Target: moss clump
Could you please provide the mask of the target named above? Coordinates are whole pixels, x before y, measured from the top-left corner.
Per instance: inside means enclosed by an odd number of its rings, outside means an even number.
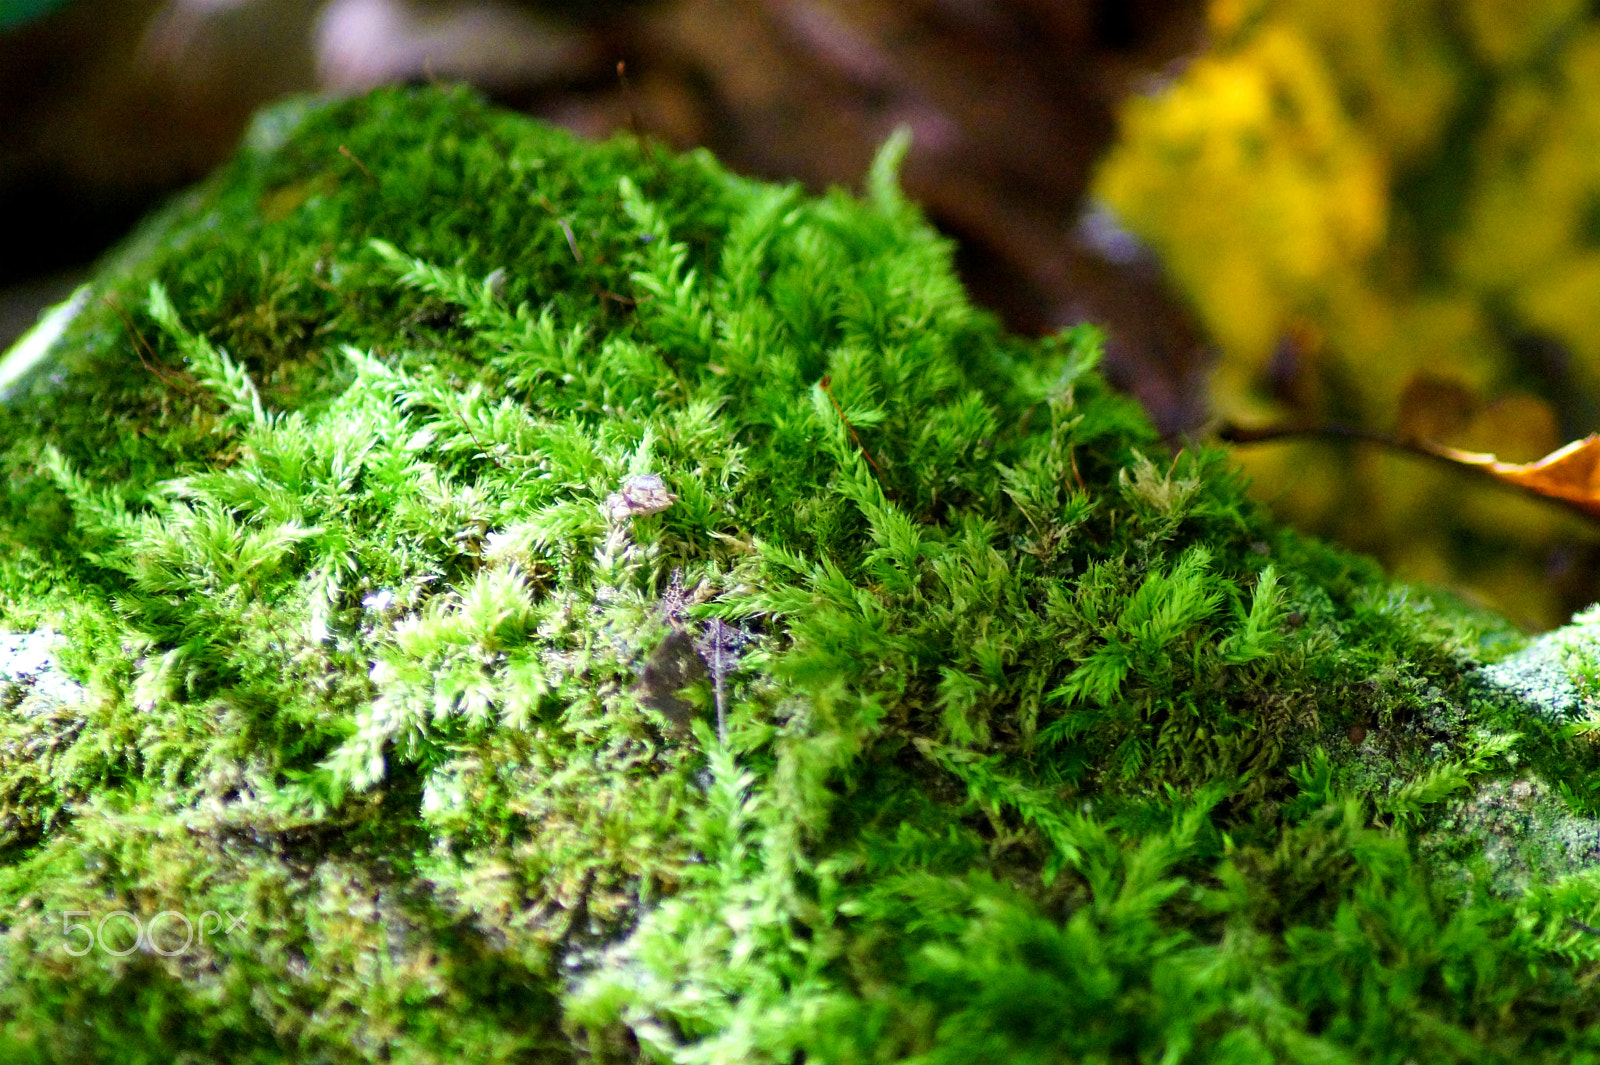
[[[897,1060],[1576,1060],[1595,1052],[1598,885],[1581,875],[1496,894],[1481,856],[1424,847],[1454,799],[1536,768],[1584,818],[1598,761],[1582,735],[1533,715],[1472,668],[1503,630],[1386,582],[1369,565],[1274,528],[1247,503],[1222,453],[1163,455],[1142,415],[1096,376],[1093,329],[1025,343],[967,304],[940,241],[897,194],[887,149],[862,202],[730,177],[707,157],[583,143],[460,94],[429,89],[267,114],[233,165],[133,238],[42,372],[1,408],[0,625],[29,636],[0,706],[0,1027],[9,1061]]]

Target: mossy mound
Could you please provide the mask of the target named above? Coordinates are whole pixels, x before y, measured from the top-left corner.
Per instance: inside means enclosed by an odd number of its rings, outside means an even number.
[[[1387,583],[1371,565],[1275,528],[1247,503],[1223,453],[1164,454],[1141,414],[1094,373],[1099,338],[1086,327],[1039,343],[1009,337],[964,299],[944,244],[897,194],[891,145],[861,199],[766,186],[626,140],[591,146],[458,93],[422,89],[270,112],[232,165],[129,242],[50,358],[0,409],[7,486],[0,500],[0,627],[14,632],[0,705],[0,1013],[7,1060],[134,1061],[1222,1061],[1585,1060],[1599,1055],[1600,882],[1521,853],[1515,886],[1454,827],[1490,789],[1525,786],[1589,824],[1599,758],[1568,710],[1543,716],[1476,662],[1507,641],[1497,623]],[[1583,666],[1562,666],[1585,713]]]

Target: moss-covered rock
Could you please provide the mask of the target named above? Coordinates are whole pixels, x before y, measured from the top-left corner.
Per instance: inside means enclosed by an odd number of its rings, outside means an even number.
[[[1578,634],[1522,651],[1500,623],[1389,583],[1369,564],[1272,526],[1246,500],[1222,452],[1164,453],[1139,411],[1097,377],[1094,330],[1023,342],[966,303],[943,243],[896,193],[892,144],[860,199],[762,185],[628,140],[591,146],[458,93],[419,89],[267,114],[231,167],[151,223],[105,269],[64,336],[0,407],[6,485],[0,507],[0,781],[0,1031],[7,1060],[136,1061],[1221,1061],[1585,1060],[1598,1054],[1595,750],[1586,733],[1594,668]]]

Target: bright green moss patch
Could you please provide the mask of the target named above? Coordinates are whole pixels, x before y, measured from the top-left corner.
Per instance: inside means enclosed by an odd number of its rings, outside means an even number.
[[[1165,454],[1141,414],[1095,375],[1099,337],[1087,327],[1038,343],[1007,337],[961,293],[947,247],[897,194],[888,148],[862,201],[730,177],[707,157],[580,142],[462,94],[427,90],[269,113],[233,164],[129,242],[48,364],[1,408],[0,622],[35,658],[0,664],[0,1023],[10,1060],[201,1061],[1225,1061],[1582,1060],[1600,1054],[1595,882],[1582,862],[1505,888],[1482,852],[1455,843],[1456,801],[1536,772],[1576,830],[1593,821],[1594,745],[1473,670],[1497,624],[1389,584],[1368,565],[1270,526],[1246,501],[1223,453]]]

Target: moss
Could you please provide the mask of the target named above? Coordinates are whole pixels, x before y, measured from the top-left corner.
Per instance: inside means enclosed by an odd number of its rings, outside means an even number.
[[[964,298],[947,247],[896,192],[892,143],[859,199],[763,185],[627,140],[588,145],[455,91],[415,90],[268,113],[231,166],[149,224],[106,268],[51,358],[0,407],[6,486],[0,505],[2,622],[49,655],[9,666],[0,722],[0,1022],[13,1061],[886,1060],[1581,1060],[1594,1053],[1597,883],[1584,872],[1506,888],[1452,826],[1453,800],[1535,769],[1566,782],[1567,817],[1581,823],[1595,767],[1583,737],[1533,715],[1516,693],[1477,668],[1511,639],[1502,623],[1388,582],[1369,564],[1271,525],[1248,503],[1224,453],[1164,454],[1141,413],[1094,372],[1100,337],[1087,326],[1039,342],[1010,338]]]

